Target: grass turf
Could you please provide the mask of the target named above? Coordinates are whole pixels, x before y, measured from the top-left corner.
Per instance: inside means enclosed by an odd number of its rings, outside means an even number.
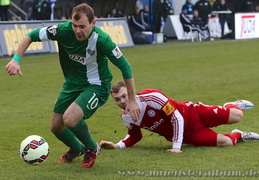
[[[0,58],[0,139],[0,169],[1,179],[126,179],[142,179],[150,176],[154,179],[170,179],[176,176],[187,179],[203,179],[209,177],[213,179],[225,179],[238,178],[256,179],[259,175],[259,167],[258,158],[259,142],[245,142],[229,147],[196,147],[184,145],[182,149],[184,153],[176,154],[165,152],[172,144],[156,134],[143,130],[143,140],[131,148],[116,150],[108,150],[102,149],[93,168],[89,169],[83,169],[79,167],[81,158],[76,159],[72,164],[56,164],[56,160],[68,149],[62,143],[58,141],[50,131],[49,126],[53,105],[64,80],[59,64],[57,54],[29,56],[23,58],[21,65],[23,77],[14,76],[10,77],[6,74],[4,67],[11,58]],[[136,91],[148,88],[154,88],[160,90],[172,98],[179,101],[191,101],[196,102],[200,101],[206,104],[220,105],[226,102],[238,99],[246,99],[252,101],[255,105],[254,110],[245,113],[243,121],[237,124],[223,126],[213,129],[220,133],[228,133],[233,129],[237,128],[241,130],[259,132],[258,111],[257,105],[259,101],[258,47],[259,39],[234,41],[233,40],[196,43],[172,40],[163,44],[155,45],[142,45],[122,50],[132,66],[136,85]],[[120,111],[110,97],[108,102],[95,113],[87,122],[94,139],[99,143],[102,139],[116,142],[125,137],[127,131],[120,119]],[[19,155],[19,145],[24,138],[34,133],[43,136],[48,142],[50,146],[50,156],[44,164],[37,166],[31,166],[22,161]],[[122,80],[121,72],[111,64],[110,66],[114,75],[113,83]]]

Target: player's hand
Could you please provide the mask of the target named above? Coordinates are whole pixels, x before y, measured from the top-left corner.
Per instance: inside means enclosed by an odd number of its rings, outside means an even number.
[[[171,148],[173,149],[169,149],[166,151],[177,153],[182,153],[182,151],[178,148]]]
[[[20,62],[15,61],[17,60],[12,59],[5,67],[5,68],[7,72],[10,76],[15,75],[18,73],[21,77],[22,75],[21,69],[19,63]]]
[[[130,111],[131,115],[132,118],[134,122],[137,122],[139,120],[140,116],[140,109],[139,105],[136,100],[135,101],[131,101],[127,104],[126,111]]]
[[[119,145],[112,143],[114,142],[107,141],[103,141],[103,139],[100,143],[100,145],[102,148],[109,149],[115,149],[119,148]]]

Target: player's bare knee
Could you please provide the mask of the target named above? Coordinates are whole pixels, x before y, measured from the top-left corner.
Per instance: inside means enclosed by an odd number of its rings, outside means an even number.
[[[227,137],[224,143],[224,146],[229,146],[233,145],[233,144],[232,140],[228,137]]]
[[[50,126],[50,131],[55,134],[61,133],[62,131],[63,130],[59,127],[52,124]]]
[[[225,146],[229,146],[233,145],[233,144],[230,138],[228,138],[222,141],[217,143],[217,146],[223,146],[221,147]]]
[[[78,104],[74,103],[72,103],[62,116],[63,122],[64,123],[66,127],[71,128],[73,128],[77,123],[78,122],[83,119],[84,115],[84,113],[82,109]]]
[[[239,110],[237,111],[236,112],[236,119],[235,117],[236,121],[237,122],[238,122],[242,120],[243,116],[243,111]]]
[[[65,128],[65,126],[62,119],[62,114],[54,113],[53,114],[50,126],[50,131],[55,134],[61,133]]]
[[[217,141],[217,146],[228,146],[233,145],[233,143],[231,139],[232,138],[230,138],[227,136],[220,134],[218,134]]]
[[[71,120],[65,120],[64,118],[64,123],[67,128],[73,128],[75,126],[75,122],[74,124]]]
[[[243,116],[243,111],[242,111],[238,109],[231,109],[230,112],[229,121],[228,122],[229,124],[236,123],[240,122],[242,120]]]
[[[55,128],[55,127],[51,125],[50,127],[50,131],[55,134],[59,133],[58,132],[57,128]]]
[[[65,116],[65,113],[63,116],[63,121],[66,127],[69,128],[73,128],[76,124],[73,119],[69,116]]]

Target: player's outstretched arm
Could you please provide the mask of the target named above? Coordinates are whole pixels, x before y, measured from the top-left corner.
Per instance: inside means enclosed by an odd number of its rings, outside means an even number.
[[[27,49],[31,43],[31,38],[29,36],[25,36],[22,41],[19,45],[16,51],[15,55],[12,59],[5,67],[5,68],[7,72],[10,76],[17,74],[18,73],[21,77],[22,75],[21,69],[19,63],[22,57]]]
[[[112,142],[108,141],[103,141],[103,139],[100,143],[100,145],[102,148],[109,149],[116,149],[120,148],[119,145],[116,144]]]

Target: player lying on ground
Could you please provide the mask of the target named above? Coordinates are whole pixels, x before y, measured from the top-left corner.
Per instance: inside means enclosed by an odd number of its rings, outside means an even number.
[[[254,106],[250,101],[243,100],[227,103],[222,106],[205,105],[201,103],[183,102],[178,102],[170,98],[158,90],[152,89],[147,89],[143,90],[136,95],[141,111],[140,119],[135,123],[129,113],[126,113],[124,109],[126,108],[128,101],[127,90],[125,84],[122,82],[118,82],[112,86],[111,94],[116,103],[122,109],[122,119],[128,130],[127,136],[116,144],[108,141],[101,141],[101,147],[110,149],[121,148],[132,146],[141,140],[142,138],[141,128],[157,133],[173,143],[172,149],[168,149],[168,151],[179,153],[181,150],[182,143],[198,146],[222,146],[235,145],[240,140],[259,140],[259,135],[255,133],[247,133],[236,129],[231,132],[231,134],[219,134],[210,129],[210,128],[225,124],[231,124],[239,122],[243,117],[243,110],[252,110]]]

